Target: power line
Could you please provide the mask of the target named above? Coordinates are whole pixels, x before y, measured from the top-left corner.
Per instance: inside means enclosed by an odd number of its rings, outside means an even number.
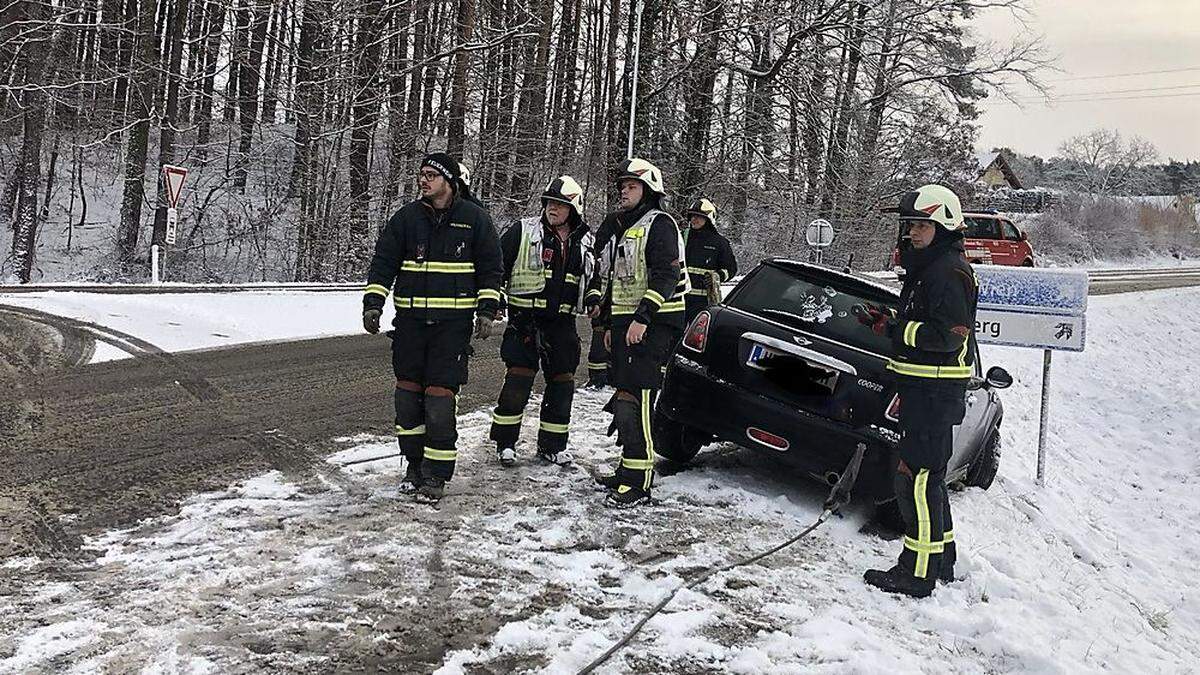
[[[1085,92],[1065,93],[1058,95],[1052,95],[1030,94],[1017,96],[1016,98],[1034,101],[1041,100],[1049,100],[1056,101],[1085,96],[1098,96],[1116,94],[1140,93],[1200,88],[1200,83],[1195,84],[1157,87],[1111,90]]]
[[[1110,79],[1150,75],[1165,74],[1200,71],[1200,66],[1182,68],[1135,72],[1100,75],[1072,77],[1053,80],[1050,82],[1061,82],[1091,80]]]
[[[1022,103],[1031,103],[1044,102],[1048,108],[1051,104],[1060,103],[1071,103],[1094,102],[1135,100],[1159,99],[1189,97],[1200,96],[1200,92],[1185,93],[1129,96],[1083,98],[1060,100],[1044,99],[1035,102],[1007,101],[1010,105],[1018,105]]]

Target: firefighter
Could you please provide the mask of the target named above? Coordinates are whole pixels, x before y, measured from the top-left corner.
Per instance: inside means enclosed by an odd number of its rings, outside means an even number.
[[[643,159],[631,158],[620,166],[617,174],[618,210],[607,217],[597,233],[596,248],[600,252],[599,271],[594,287],[603,291],[601,304],[594,313],[607,328],[605,341],[611,353],[610,382],[616,391],[606,408],[612,415],[623,457],[615,474],[596,478],[608,492],[606,503],[615,507],[632,507],[650,502],[654,463],[654,444],[652,416],[669,352],[682,334],[686,294],[689,289],[682,238],[674,219],[661,209],[665,191],[660,169]]]
[[[456,405],[458,389],[467,381],[471,337],[488,338],[499,308],[503,267],[498,237],[488,213],[460,195],[459,163],[445,153],[432,153],[420,163],[418,178],[421,197],[398,210],[380,233],[369,271],[364,301],[363,324],[368,333],[378,333],[383,304],[391,292],[397,315],[393,321],[392,360],[396,378],[394,397],[398,443],[408,462],[400,490],[434,504],[444,496],[444,484],[453,477],[457,455]]]
[[[508,466],[515,464],[515,449],[528,399],[540,363],[546,384],[540,413],[536,455],[543,460],[557,465],[568,462],[568,429],[574,392],[574,374],[579,364],[581,348],[575,317],[583,311],[581,290],[587,287],[587,274],[593,269],[592,236],[583,219],[583,188],[569,175],[552,180],[541,195],[542,215],[519,220],[501,235],[508,320],[501,347],[501,357],[508,370],[492,416],[491,436],[501,465]]]
[[[471,174],[468,166],[460,162],[458,165],[459,170],[458,181],[459,196],[466,200],[471,202],[486,212],[488,208],[471,190]]]
[[[964,220],[959,199],[950,189],[939,185],[927,185],[902,196],[898,210],[901,223],[906,224],[912,244],[900,260],[906,271],[897,314],[869,306],[858,318],[876,332],[891,339],[894,355],[886,367],[895,373],[900,401],[899,421],[901,436],[894,488],[906,530],[899,562],[888,570],[868,570],[864,576],[867,583],[888,592],[924,598],[932,592],[936,580],[950,582],[954,580],[955,546],[952,520],[945,482],[947,465],[952,453],[952,430],[964,418],[966,388],[973,371],[975,350],[974,333],[978,283],[965,256],[963,241]]]
[[[686,297],[685,325],[689,324],[696,315],[707,306],[721,301],[720,284],[729,280],[737,273],[737,263],[728,240],[716,230],[716,205],[706,197],[692,203],[685,213],[689,227],[685,228],[683,234],[686,246],[687,271],[690,277],[691,289]]]

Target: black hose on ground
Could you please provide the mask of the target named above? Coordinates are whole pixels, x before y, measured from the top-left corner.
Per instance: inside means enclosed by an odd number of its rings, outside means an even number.
[[[824,510],[814,522],[794,537],[761,553],[707,571],[674,589],[655,605],[626,633],[624,637],[579,671],[579,675],[587,675],[593,672],[615,654],[630,643],[651,618],[659,614],[681,590],[694,588],[717,574],[756,562],[788,547],[801,540],[819,527],[834,513],[850,501],[850,490],[856,480],[858,471],[866,449],[865,443],[859,442],[853,456],[837,482],[832,488],[824,505]]]

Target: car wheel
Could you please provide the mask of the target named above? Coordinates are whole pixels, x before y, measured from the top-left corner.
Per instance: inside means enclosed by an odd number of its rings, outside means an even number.
[[[900,511],[898,500],[893,498],[887,501],[875,504],[875,511],[872,523],[879,530],[893,534],[903,534],[907,529]]]
[[[1021,266],[1024,267],[1030,267],[1030,268],[1034,267],[1034,263],[1032,259],[1026,259],[1022,264]]]
[[[655,453],[670,460],[681,464],[685,464],[691,461],[705,444],[711,441],[711,437],[688,427],[660,413],[655,415]]]
[[[1000,429],[996,428],[993,432],[970,466],[965,482],[967,486],[976,487],[986,490],[992,485],[998,471],[1001,443]]]

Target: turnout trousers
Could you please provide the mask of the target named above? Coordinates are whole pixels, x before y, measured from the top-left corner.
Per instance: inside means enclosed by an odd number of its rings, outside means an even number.
[[[609,404],[618,436],[618,445],[623,449],[617,476],[621,486],[649,491],[652,483],[655,460],[654,447],[653,418],[658,392],[661,388],[667,360],[673,347],[680,337],[681,329],[673,322],[654,322],[648,328],[640,344],[626,345],[625,337],[633,317],[614,317],[611,329],[612,362],[611,383],[618,391]],[[618,396],[622,391],[632,395],[635,400],[627,400]]]
[[[536,372],[541,367],[546,384],[539,419],[538,448],[553,453],[564,451],[568,444],[570,418],[574,392],[574,374],[579,366],[581,347],[574,314],[535,315],[522,312],[513,314],[502,340],[501,357],[508,368],[523,368]],[[506,375],[492,418],[490,437],[501,447],[515,447],[534,380],[533,375],[516,374],[510,371]]]
[[[953,428],[962,421],[965,411],[965,385],[955,382],[938,382],[914,385],[902,381],[899,386],[901,440],[899,446],[900,457],[911,471],[911,476],[898,471],[893,485],[905,526],[905,535],[899,561],[900,569],[916,578],[933,579],[952,572],[956,556],[952,516],[945,483],[948,463],[953,453]]]
[[[423,477],[448,481],[453,477],[457,456],[457,431],[456,427],[457,393],[460,387],[467,382],[473,320],[469,318],[432,321],[401,316],[394,321],[392,357],[397,386],[395,393],[396,432],[400,449],[412,466],[419,466]],[[452,396],[428,395],[425,390],[430,387],[441,387],[452,391]],[[398,386],[403,381],[419,384],[422,391],[411,391]]]

